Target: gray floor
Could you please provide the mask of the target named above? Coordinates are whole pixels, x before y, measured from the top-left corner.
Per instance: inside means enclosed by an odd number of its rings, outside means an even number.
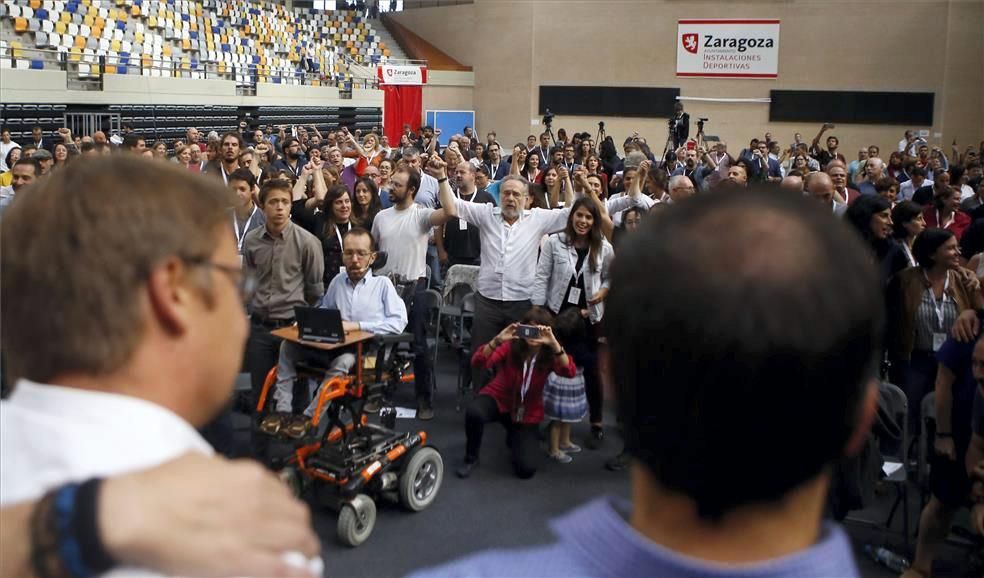
[[[482,464],[469,480],[460,480],[453,473],[464,451],[463,414],[455,412],[454,377],[450,364],[440,363],[435,419],[425,423],[410,419],[398,421],[398,429],[427,431],[431,443],[441,451],[446,467],[444,483],[437,500],[430,508],[418,513],[407,513],[396,504],[380,503],[375,530],[366,543],[356,549],[342,546],[335,537],[335,512],[314,507],[315,528],[322,541],[327,575],[337,577],[396,577],[484,549],[532,546],[552,540],[547,523],[551,518],[597,496],[608,494],[629,497],[628,474],[611,472],[603,468],[604,461],[619,451],[617,437],[610,433],[604,449],[577,454],[571,464],[561,465],[545,459],[541,470],[530,480],[518,480],[511,474],[502,428],[494,424],[487,429],[482,451]],[[904,550],[900,532],[889,533],[857,524],[847,524],[862,574],[865,578],[886,578],[896,575],[860,555],[864,544],[883,545],[899,552]],[[857,517],[883,521],[894,496],[887,492],[871,509],[853,514]],[[918,517],[919,498],[914,488],[910,508],[912,529]],[[412,406],[409,388],[396,399],[398,405]],[[945,556],[962,560],[966,551],[948,547]],[[585,435],[588,428],[582,427],[576,434]],[[965,573],[956,573],[953,578],[964,578]],[[901,527],[901,518],[897,515],[896,526]]]

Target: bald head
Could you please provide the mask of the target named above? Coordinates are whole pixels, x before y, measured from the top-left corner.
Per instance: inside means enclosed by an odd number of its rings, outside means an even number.
[[[807,192],[813,197],[822,202],[829,203],[833,202],[834,186],[833,182],[828,174],[821,172],[817,172],[810,175],[806,183]]]
[[[783,178],[780,184],[781,190],[799,194],[803,194],[804,190],[804,185],[802,177],[795,175],[791,175]]]

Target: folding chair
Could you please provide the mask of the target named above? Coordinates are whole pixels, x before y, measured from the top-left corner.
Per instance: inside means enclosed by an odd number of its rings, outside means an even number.
[[[879,387],[879,392],[891,416],[900,426],[902,433],[901,441],[896,448],[896,443],[881,443],[880,448],[884,462],[883,470],[887,473],[884,481],[895,486],[897,495],[884,525],[889,529],[900,504],[902,505],[904,544],[907,550],[910,546],[910,542],[908,490],[908,454],[910,442],[910,433],[908,429],[908,403],[906,395],[899,387],[883,381]]]

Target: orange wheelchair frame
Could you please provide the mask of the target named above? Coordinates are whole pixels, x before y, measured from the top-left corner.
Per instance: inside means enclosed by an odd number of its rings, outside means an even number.
[[[368,539],[373,529],[376,516],[376,498],[383,497],[394,499],[412,512],[423,510],[433,502],[443,479],[443,461],[439,452],[427,443],[427,432],[395,432],[395,410],[387,408],[380,412],[386,426],[369,423],[363,407],[369,398],[381,397],[387,381],[379,381],[369,386],[363,383],[362,342],[357,347],[355,376],[333,376],[322,383],[309,431],[294,442],[293,454],[281,464],[279,475],[299,498],[313,493],[316,501],[339,511],[337,533],[341,543],[356,547]],[[266,376],[256,408],[257,416],[264,412],[270,391],[276,381],[275,366]],[[349,413],[352,421],[345,423],[341,418],[342,409]],[[399,382],[413,381],[413,376],[398,375]],[[326,429],[322,424],[324,418],[330,420]]]

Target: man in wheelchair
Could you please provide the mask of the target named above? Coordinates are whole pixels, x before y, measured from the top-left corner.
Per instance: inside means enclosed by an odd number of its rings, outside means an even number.
[[[388,277],[372,275],[372,266],[376,258],[375,241],[367,230],[353,227],[343,238],[343,262],[345,270],[334,278],[317,307],[340,310],[344,332],[363,331],[379,335],[397,335],[404,330],[408,322],[406,305]],[[292,412],[294,384],[297,378],[297,364],[301,362],[311,363],[326,368],[325,376],[341,376],[349,373],[356,362],[356,355],[350,351],[338,352],[327,352],[284,341],[281,346],[273,395],[275,414],[263,422],[263,429],[283,425],[284,421],[308,421],[313,417],[320,391],[310,392],[310,400],[301,416],[288,417]]]

